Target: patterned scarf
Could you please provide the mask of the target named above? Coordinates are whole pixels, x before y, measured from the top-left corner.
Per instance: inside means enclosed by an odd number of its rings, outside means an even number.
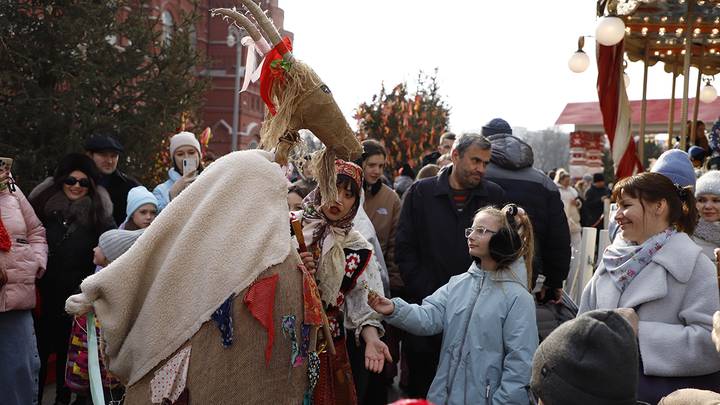
[[[318,269],[315,275],[321,295],[322,300],[328,303],[333,303],[337,294],[344,275],[345,259],[343,248],[346,243],[346,239],[353,226],[353,221],[359,209],[360,197],[357,198],[351,210],[342,218],[337,221],[330,221],[321,210],[321,196],[317,188],[304,198],[302,217],[303,235],[309,246],[318,245],[321,254]],[[347,176],[358,186],[357,190],[362,190],[362,170],[356,164],[337,159],[335,165],[338,176]]]
[[[641,245],[629,244],[621,238],[616,238],[614,242],[606,248],[602,259],[606,270],[620,291],[623,292],[636,276],[651,262],[653,255],[659,251],[670,238],[677,232],[672,226],[665,230],[651,237]]]

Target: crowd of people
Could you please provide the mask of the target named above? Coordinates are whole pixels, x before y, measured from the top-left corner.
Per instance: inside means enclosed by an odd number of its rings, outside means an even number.
[[[609,189],[602,174],[588,175],[573,184],[568,170],[558,169],[551,177],[534,168],[533,150],[503,119],[492,119],[478,133],[442,134],[436,151],[426,154],[419,169],[405,163],[396,174],[387,165],[389,155],[380,141],[364,140],[362,157],[356,162],[336,161],[338,199],[325,204],[308,160],[299,163],[288,177],[287,202],[291,220],[301,221],[306,248],[299,254],[305,268],[321,282],[318,287],[332,325],[333,352],[320,353],[320,382],[334,381],[329,389],[315,394],[314,403],[386,404],[391,387],[399,376],[401,390],[410,398],[425,398],[433,404],[582,404],[688,403],[688,398],[720,398],[720,359],[711,337],[714,313],[720,310],[717,263],[720,244],[720,171],[692,162],[700,156],[675,149],[664,153],[649,172],[622,179]],[[193,133],[182,132],[171,137],[169,178],[151,191],[117,168],[124,147],[110,135],[89,137],[84,152],[64,156],[53,173],[26,196],[15,184],[8,165],[0,166],[0,360],[0,404],[42,403],[51,354],[55,354],[56,404],[89,403],[87,336],[90,326],[84,316],[71,317],[64,311],[84,278],[99,271],[125,253],[171,202],[195,182],[204,170],[201,147]],[[606,200],[614,203],[610,215],[612,242],[599,256],[596,271],[582,292],[575,319],[554,326],[549,336],[539,331],[536,312],[541,305],[568,306],[564,289],[583,227],[603,228]],[[101,363],[106,399],[121,400],[124,388]]]

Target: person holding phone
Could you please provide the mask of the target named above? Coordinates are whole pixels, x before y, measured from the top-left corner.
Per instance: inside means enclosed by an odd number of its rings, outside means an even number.
[[[19,188],[10,189],[12,159],[0,157],[0,365],[0,379],[3,388],[0,392],[0,404],[30,404],[37,400],[38,388],[36,381],[40,367],[36,340],[33,327],[32,310],[36,305],[35,280],[43,275],[46,267],[48,250],[45,229],[35,214],[30,204]]]
[[[170,140],[170,145],[169,149],[172,160],[172,166],[168,171],[168,180],[156,187],[153,192],[158,201],[158,209],[161,211],[170,201],[176,197],[195,180],[196,177],[204,168],[201,161],[202,156],[200,144],[193,133],[184,131],[173,136]]]

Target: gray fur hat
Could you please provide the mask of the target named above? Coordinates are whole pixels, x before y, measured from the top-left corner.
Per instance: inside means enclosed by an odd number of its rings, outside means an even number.
[[[710,170],[704,174],[697,180],[695,188],[695,197],[699,196],[703,194],[707,194],[720,195],[720,170]]]

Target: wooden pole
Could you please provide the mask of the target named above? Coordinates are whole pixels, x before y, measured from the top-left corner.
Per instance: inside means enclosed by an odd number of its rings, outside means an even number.
[[[691,14],[694,1],[687,1],[687,10],[685,18],[685,51],[683,67],[683,73],[684,77],[683,84],[683,97],[681,113],[681,130],[680,149],[684,151],[686,148],[687,127],[686,123],[688,118],[689,77],[690,60],[692,49],[692,35],[691,31],[692,25]]]
[[[680,60],[679,55],[676,55],[676,63],[673,67],[672,89],[670,107],[668,127],[668,139],[667,148],[672,150],[673,144],[673,132],[674,128],[675,108],[676,81],[678,74],[676,71],[677,66]]]
[[[646,125],[647,105],[647,84],[649,61],[649,56],[650,52],[649,41],[645,41],[644,65],[642,98],[641,111],[641,118],[639,131],[638,156],[640,162],[644,167],[644,154],[645,132]]]
[[[701,52],[699,60],[698,73],[695,98],[694,105],[693,118],[691,126],[690,145],[695,145],[696,137],[696,131],[697,121],[699,106],[699,101],[700,87],[702,79],[702,65],[704,57],[704,47],[705,46],[701,47]]]
[[[699,98],[701,79],[702,74],[700,69],[698,69],[698,74],[694,104],[693,119],[692,118],[690,137],[690,146],[695,145],[696,135],[696,129],[698,113],[699,102]]]

